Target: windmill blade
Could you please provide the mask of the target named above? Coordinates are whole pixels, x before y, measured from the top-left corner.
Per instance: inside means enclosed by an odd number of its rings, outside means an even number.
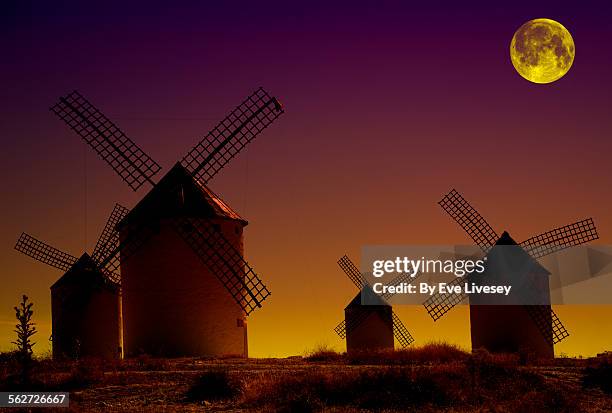
[[[337,262],[340,267],[346,274],[351,281],[360,289],[369,284],[366,279],[355,264],[349,259],[347,255],[343,255]],[[403,273],[392,280],[388,285],[393,286],[401,285],[401,283],[414,281],[418,277],[412,277],[407,273]],[[386,301],[395,294],[387,292],[379,296]]]
[[[57,249],[25,233],[22,233],[14,248],[18,251],[48,265],[66,272],[75,264],[78,259],[71,255]]]
[[[119,244],[119,233],[117,229],[117,224],[129,213],[129,209],[124,207],[117,203],[110,215],[100,236],[92,253],[92,259],[98,263],[103,261],[105,257],[111,253]]]
[[[449,294],[441,294],[437,293],[430,296],[423,304],[426,310],[433,320],[436,321],[446,314],[449,311],[468,297],[467,293]],[[469,281],[469,276],[465,277],[458,277],[448,283],[449,289],[453,286],[457,286],[465,282]]]
[[[58,102],[49,109],[53,112],[82,138],[112,169],[135,191],[146,182],[153,184],[152,177],[162,168],[147,155],[112,122],[76,90],[69,94],[60,98]]]
[[[393,311],[392,315],[393,319],[393,332],[395,337],[399,343],[403,348],[407,347],[415,341],[413,337],[409,332],[397,315]]]
[[[187,243],[201,260],[221,282],[234,299],[248,315],[257,308],[261,307],[262,302],[271,294],[256,273],[243,258],[240,254],[212,223],[199,221],[188,218],[179,218],[175,220],[174,227],[183,240]]]
[[[354,283],[357,288],[361,290],[364,286],[368,284],[365,278],[359,270],[357,266],[349,259],[347,255],[343,255],[337,262],[340,267],[346,274],[350,280]]]
[[[422,273],[417,274],[417,275],[413,277],[408,273],[406,272],[401,274],[392,280],[388,285],[391,286],[398,286],[406,282],[410,284],[422,275]],[[391,293],[387,291],[379,296],[387,301],[397,293]]]
[[[346,322],[347,321],[343,320],[334,328],[334,330],[339,337],[340,335],[340,338],[345,339],[346,337]]]
[[[206,183],[211,179],[234,157],[248,144],[284,112],[280,103],[275,97],[271,97],[264,89],[260,88],[248,97],[214,128],[182,159],[181,163],[196,179]]]
[[[119,245],[110,247],[105,251],[105,255],[96,261],[100,270],[106,275],[113,274],[117,275],[120,271],[121,262],[125,263],[132,255],[154,235],[159,232],[159,226],[146,222],[133,223],[127,222],[125,232],[129,237],[119,242]]]
[[[592,218],[588,218],[562,227],[560,227],[528,239],[520,244],[521,247],[536,259],[574,246],[583,244],[599,238],[594,222]]]
[[[467,233],[472,239],[483,251],[487,252],[490,247],[496,243],[499,238],[497,234],[482,216],[453,188],[449,193],[445,195],[439,204]]]
[[[525,305],[524,307],[546,340],[550,344],[555,344],[570,336],[569,333],[553,310],[553,309],[548,306],[538,305]]]

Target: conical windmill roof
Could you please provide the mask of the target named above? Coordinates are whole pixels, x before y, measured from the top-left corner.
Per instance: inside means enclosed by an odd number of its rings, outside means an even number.
[[[192,177],[179,162],[159,181],[159,182],[130,212],[118,225],[119,228],[131,222],[153,221],[170,217],[183,216],[199,218],[220,218],[238,221],[247,226],[247,221],[236,212],[217,195],[204,185]]]
[[[508,252],[507,250],[504,255],[506,259],[511,258],[510,262],[517,266],[529,268],[531,275],[549,276],[550,274],[541,264],[522,248],[519,245],[509,234],[506,230],[505,230],[496,243],[495,246],[515,246],[518,248],[514,248]],[[495,252],[495,248],[492,248],[488,255],[489,259]]]
[[[76,285],[88,287],[98,287],[105,286],[114,289],[118,288],[118,285],[107,279],[101,272],[96,269],[96,265],[92,258],[85,252],[71,268],[50,287],[53,291],[53,289],[67,285]]]
[[[365,285],[362,289],[353,299],[346,307],[345,309],[356,307],[366,307],[370,306],[373,308],[379,306],[384,306],[391,307],[384,299],[374,292],[370,286]],[[364,301],[370,304],[364,305],[362,303],[362,293],[366,296]]]

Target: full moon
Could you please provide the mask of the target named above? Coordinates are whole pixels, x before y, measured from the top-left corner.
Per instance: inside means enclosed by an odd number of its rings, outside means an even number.
[[[575,54],[575,48],[572,36],[564,26],[551,19],[540,18],[526,22],[515,32],[510,45],[510,55],[513,66],[522,77],[532,82],[543,84],[554,82],[564,76],[572,66]]]

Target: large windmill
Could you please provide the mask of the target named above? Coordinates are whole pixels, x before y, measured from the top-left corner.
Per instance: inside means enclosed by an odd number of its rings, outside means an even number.
[[[99,265],[105,259],[104,252],[117,245],[119,240],[119,235],[115,228],[118,222],[128,214],[127,209],[117,204],[113,210],[97,242],[91,256],[85,252],[79,259],[24,233],[18,239],[15,249],[39,261],[65,272],[51,287],[52,321],[52,349],[54,358],[89,356],[109,358],[121,358],[121,308],[119,276]]]
[[[346,339],[348,352],[364,350],[394,350],[394,336],[402,347],[406,347],[412,343],[414,339],[397,315],[393,311],[387,300],[393,295],[387,294],[377,295],[372,289],[366,278],[346,255],[339,259],[338,264],[359,291],[345,309],[345,319],[333,329],[342,339]],[[407,281],[412,281],[409,275],[404,274],[391,281],[392,286]],[[362,294],[370,295],[368,302],[377,304],[362,305]]]
[[[121,267],[124,336],[126,355],[143,352],[167,356],[211,356],[227,354],[247,355],[246,317],[271,294],[253,269],[243,258],[243,228],[248,222],[242,218],[205,185],[250,142],[284,112],[278,100],[260,88],[248,97],[223,120],[156,184],[152,178],[161,168],[103,114],[76,91],[63,97],[50,109],[82,138],[135,191],[148,182],[153,188],[118,225],[121,241],[119,246],[107,252],[100,266],[116,271]]]
[[[517,352],[527,350],[543,357],[554,357],[554,345],[570,335],[552,309],[549,305],[470,305],[470,313],[472,348],[483,347],[491,351]],[[548,231],[517,244],[506,231],[500,237],[480,214],[453,188],[439,203],[441,206],[467,233],[474,242],[486,254],[496,245],[513,245],[519,247],[534,260],[541,258],[552,253],[597,239],[597,233],[593,220],[590,218]],[[465,294],[436,294],[427,299],[424,304],[427,311],[435,322],[455,306],[467,298]],[[449,284],[459,285],[471,280],[470,276],[456,279]],[[545,291],[549,300],[548,278],[544,278],[546,283]],[[531,282],[536,283],[541,282],[534,278]]]

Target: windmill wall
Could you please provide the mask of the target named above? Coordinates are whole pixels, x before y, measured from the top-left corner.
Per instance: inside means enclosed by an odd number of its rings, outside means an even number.
[[[370,314],[353,328],[346,331],[347,352],[374,350],[394,350],[394,344],[392,310],[390,306],[362,305],[349,305],[345,310],[345,322],[347,327],[351,325],[353,320],[361,318],[358,314],[364,311]]]
[[[159,232],[154,235],[127,260],[122,260],[122,287],[124,340],[126,356],[132,356],[142,353],[166,357],[197,356],[248,355],[246,318],[242,309],[217,278],[174,230],[169,220],[162,220],[159,226]],[[198,218],[218,225],[226,239],[241,253],[243,252],[243,222],[224,218]],[[121,229],[121,238],[125,240],[127,228]]]
[[[52,287],[51,291],[52,313],[52,351],[54,359],[85,357],[100,357],[108,359],[116,359],[121,357],[120,319],[120,299],[118,289],[92,285],[80,284],[65,284]]]
[[[540,358],[554,358],[554,348],[552,342],[552,332],[549,336],[550,342],[546,339],[529,314],[524,306],[520,305],[470,305],[470,317],[472,349],[484,348],[491,352],[528,353]],[[547,325],[551,325],[550,314],[550,306],[535,306],[542,308],[543,313],[548,315]]]

